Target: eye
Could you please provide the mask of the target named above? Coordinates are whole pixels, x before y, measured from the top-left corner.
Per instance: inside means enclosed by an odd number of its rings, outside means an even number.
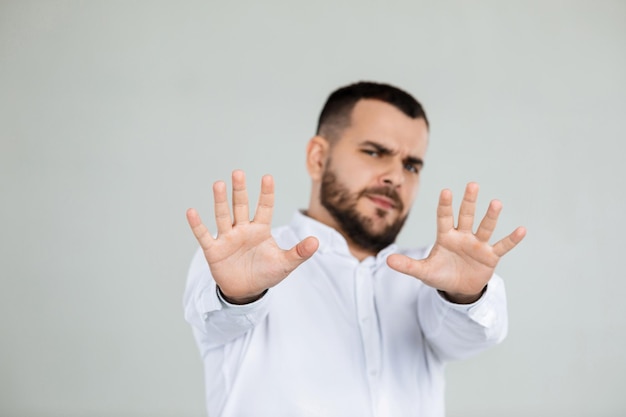
[[[381,153],[375,150],[367,149],[365,149],[361,151],[369,156],[377,158],[381,156]]]
[[[408,171],[412,173],[417,174],[419,173],[419,169],[417,165],[409,163],[405,163],[404,166],[404,168]]]

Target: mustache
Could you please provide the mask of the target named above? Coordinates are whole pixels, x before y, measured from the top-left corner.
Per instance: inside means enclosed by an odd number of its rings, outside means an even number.
[[[388,198],[392,201],[394,205],[399,211],[403,211],[404,205],[397,191],[393,188],[382,186],[377,187],[371,187],[364,190],[360,193],[359,197],[370,195],[371,196],[383,196]]]

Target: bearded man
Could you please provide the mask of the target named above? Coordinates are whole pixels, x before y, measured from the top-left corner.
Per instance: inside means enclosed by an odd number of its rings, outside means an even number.
[[[191,264],[184,298],[185,318],[191,325],[204,363],[208,416],[328,416],[341,417],[394,416],[444,416],[444,366],[447,361],[466,358],[500,342],[508,332],[504,283],[494,272],[499,260],[526,236],[522,226],[495,244],[490,243],[502,205],[493,199],[475,232],[474,218],[478,189],[476,182],[467,185],[455,226],[450,190],[441,191],[437,211],[437,237],[431,249],[401,249],[394,243],[407,217],[418,190],[428,142],[429,124],[421,104],[406,92],[387,84],[360,82],[337,89],[329,97],[320,115],[317,133],[306,147],[306,162],[312,185],[308,209],[296,212],[290,224],[271,231],[274,194],[273,177],[263,176],[258,204],[251,221],[244,173],[238,169],[232,173],[232,212],[227,197],[226,184],[220,180],[213,185],[217,234],[213,237],[194,209],[187,210],[187,220],[200,246]]]

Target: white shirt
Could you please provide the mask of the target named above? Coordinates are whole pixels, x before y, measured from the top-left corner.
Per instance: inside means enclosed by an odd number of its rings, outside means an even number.
[[[197,252],[190,267],[184,301],[186,319],[191,325],[204,362],[208,415],[212,417],[285,416],[372,417],[401,416],[440,417],[444,415],[444,363],[449,360],[465,358],[501,341],[507,332],[506,299],[502,280],[494,274],[482,298],[471,305],[459,305],[448,302],[434,289],[426,286],[417,279],[397,272],[387,266],[385,259],[390,253],[403,253],[417,259],[425,258],[427,250],[399,250],[395,244],[360,262],[350,254],[346,241],[337,231],[297,212],[291,224],[274,230],[273,234],[280,248],[289,248],[308,236],[316,236],[321,244],[316,253],[258,301],[242,306],[228,304],[219,295],[202,252]]]

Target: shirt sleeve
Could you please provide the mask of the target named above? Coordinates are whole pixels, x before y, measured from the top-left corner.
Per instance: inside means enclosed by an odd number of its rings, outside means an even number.
[[[472,304],[456,304],[446,300],[433,288],[425,287],[420,291],[418,305],[420,324],[427,340],[441,360],[453,360],[466,358],[501,342],[506,336],[508,329],[508,320],[506,298],[504,283],[500,277],[494,274],[481,298]]]
[[[212,277],[202,251],[199,249],[194,256],[189,269],[186,287],[183,300],[185,319],[192,326],[197,340],[203,348],[208,349],[224,345],[249,331],[267,316],[270,292],[252,303],[243,305],[236,305],[226,302],[221,296],[215,282]]]

